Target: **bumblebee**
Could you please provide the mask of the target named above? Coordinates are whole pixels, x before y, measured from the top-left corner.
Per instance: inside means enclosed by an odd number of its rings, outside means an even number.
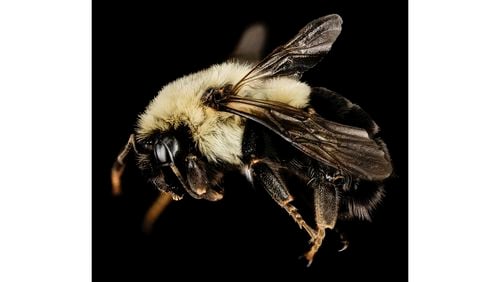
[[[182,77],[164,86],[140,116],[136,128],[112,167],[112,182],[115,193],[120,192],[120,181],[127,155],[133,150],[137,158],[137,165],[149,181],[163,193],[157,205],[148,222],[154,221],[157,213],[172,200],[180,200],[185,196],[217,202],[224,197],[224,175],[226,171],[238,170],[254,185],[263,188],[279,206],[285,210],[299,226],[307,232],[311,239],[311,247],[304,257],[311,263],[325,237],[325,229],[334,229],[338,220],[357,219],[370,219],[370,214],[383,198],[382,182],[391,176],[393,169],[388,151],[384,143],[377,135],[379,128],[366,112],[342,96],[326,88],[310,86],[300,80],[302,74],[316,65],[330,50],[341,31],[342,21],[340,16],[332,14],[314,20],[301,29],[296,36],[256,63],[234,59]],[[297,193],[308,195],[312,204],[309,212],[313,214],[313,220],[306,220],[301,210],[297,209],[294,201]],[[362,186],[368,181],[375,185]]]

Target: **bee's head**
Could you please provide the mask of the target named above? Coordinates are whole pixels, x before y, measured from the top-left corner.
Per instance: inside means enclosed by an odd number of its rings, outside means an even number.
[[[196,148],[190,131],[187,126],[182,126],[172,130],[155,132],[149,135],[139,135],[135,142],[138,159],[138,166],[153,185],[162,191],[169,192],[173,195],[174,199],[181,199],[186,192],[194,198],[199,199],[204,199],[212,201],[220,200],[224,194],[222,188],[217,185],[217,172],[213,170],[217,165],[207,166],[207,160]],[[207,184],[212,181],[212,185]]]
[[[192,150],[193,144],[189,135],[189,131],[185,126],[174,130],[164,131],[160,131],[144,135],[139,135],[136,139],[136,148],[137,152],[138,166],[148,179],[158,188],[164,191],[170,192],[179,198],[183,196],[184,192],[182,180],[183,178],[181,175],[185,173],[185,163],[188,152]]]

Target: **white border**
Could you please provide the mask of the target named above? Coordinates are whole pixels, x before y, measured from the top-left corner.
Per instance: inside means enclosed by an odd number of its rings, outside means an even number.
[[[410,143],[409,163],[410,167],[409,219],[410,227],[410,281],[500,281],[499,262],[500,185],[498,180],[500,165],[499,110],[500,56],[499,1],[432,1],[412,0],[409,7],[410,61],[409,137]]]
[[[31,1],[0,1],[0,164],[0,281],[91,281],[91,174],[90,170],[91,132],[91,1]]]

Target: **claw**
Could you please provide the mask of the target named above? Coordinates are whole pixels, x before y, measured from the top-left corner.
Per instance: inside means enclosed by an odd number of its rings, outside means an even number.
[[[349,242],[346,238],[345,240],[344,234],[337,229],[336,230],[339,236],[339,240],[342,245],[342,246],[339,250],[338,248],[338,252],[342,252],[347,249],[349,245]]]
[[[311,255],[309,250],[309,252],[305,253],[305,254],[298,257],[299,261],[300,260],[304,259],[308,261],[307,262],[306,266],[309,267],[311,266],[314,256],[314,254]]]
[[[313,261],[315,253],[313,253],[311,251],[307,252],[304,256],[304,257],[308,262],[306,266],[309,267],[310,267]]]
[[[342,240],[340,241],[342,245],[342,246],[338,251],[338,252],[342,252],[348,248],[349,244],[350,243],[346,240]]]
[[[308,262],[307,267],[309,267],[312,263],[314,257],[321,245],[325,236],[325,229],[321,228],[319,228],[316,232],[316,236],[315,236],[311,239],[313,239],[311,243],[312,245],[309,251],[303,256]]]

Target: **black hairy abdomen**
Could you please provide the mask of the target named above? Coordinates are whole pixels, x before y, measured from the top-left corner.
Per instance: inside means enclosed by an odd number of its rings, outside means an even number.
[[[326,88],[320,87],[316,87],[311,89],[310,100],[310,106],[322,117],[335,122],[355,127],[361,128],[366,130],[370,136],[376,135],[378,127],[369,114],[364,111],[360,106],[354,104],[344,97]]]

